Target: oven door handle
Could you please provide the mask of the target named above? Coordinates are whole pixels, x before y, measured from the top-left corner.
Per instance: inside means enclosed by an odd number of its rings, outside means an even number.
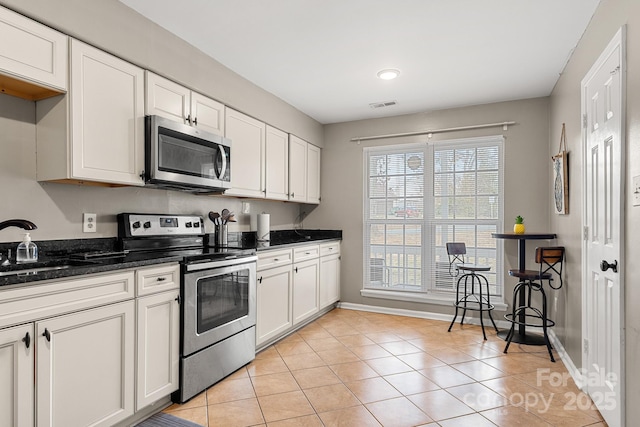
[[[186,271],[189,272],[198,271],[210,269],[233,266],[248,263],[257,262],[257,256],[241,257],[233,256],[229,256],[223,260],[207,262],[190,264],[186,264]]]

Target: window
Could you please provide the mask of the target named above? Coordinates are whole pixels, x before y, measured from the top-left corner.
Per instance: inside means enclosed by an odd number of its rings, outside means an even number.
[[[495,273],[502,270],[501,257],[496,251],[497,242],[490,234],[502,230],[503,137],[487,137],[425,144],[415,144],[365,148],[364,271],[364,288],[391,291],[417,292],[453,298],[455,279],[450,275],[445,243],[456,241],[466,243],[468,262],[488,264],[493,268],[486,274],[493,295],[502,297],[501,275]]]

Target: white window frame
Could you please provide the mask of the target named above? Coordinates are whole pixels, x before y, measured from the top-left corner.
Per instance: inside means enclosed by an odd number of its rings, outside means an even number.
[[[434,176],[433,163],[435,149],[443,145],[453,148],[476,147],[489,144],[497,146],[499,151],[499,166],[498,219],[493,221],[496,225],[498,233],[503,229],[504,221],[504,137],[499,135],[485,137],[469,138],[409,144],[398,144],[363,148],[363,179],[364,183],[363,200],[363,284],[361,292],[361,296],[413,302],[419,302],[446,305],[450,305],[455,297],[455,292],[438,290],[435,286],[435,270],[430,266],[434,265],[435,228],[436,224],[451,223],[447,220],[435,220],[433,213],[434,197],[433,190]],[[369,226],[377,221],[369,220],[369,157],[376,154],[389,153],[406,150],[422,150],[425,154],[424,172],[425,176],[424,199],[424,214],[421,220],[423,225],[422,240],[423,255],[422,270],[427,273],[422,275],[422,284],[423,290],[407,290],[383,289],[376,287],[368,287],[366,282],[370,272],[368,260],[371,252],[369,245]],[[500,294],[492,297],[492,303],[499,309],[506,309],[504,302],[504,284],[502,243],[496,240],[496,285]],[[415,218],[407,221],[406,217],[402,224],[416,222]],[[475,220],[459,221],[463,223],[475,224]]]

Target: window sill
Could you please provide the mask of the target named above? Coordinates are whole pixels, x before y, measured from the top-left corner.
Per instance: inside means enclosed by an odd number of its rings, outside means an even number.
[[[403,292],[387,290],[363,289],[360,292],[362,297],[376,298],[381,299],[429,304],[451,306],[453,303],[453,297],[450,295],[437,294],[433,293],[409,292]],[[507,306],[503,301],[498,302],[492,301],[496,311],[507,311]]]

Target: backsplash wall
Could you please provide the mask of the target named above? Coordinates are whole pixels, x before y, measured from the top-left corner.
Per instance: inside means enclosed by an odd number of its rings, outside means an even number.
[[[230,231],[250,231],[250,215],[264,212],[271,214],[271,228],[276,230],[293,228],[299,213],[305,209],[304,205],[272,201],[247,200],[251,207],[249,216],[241,214],[242,199],[220,196],[204,196],[174,191],[134,187],[113,188],[40,182],[36,182],[36,146],[35,103],[0,93],[0,221],[12,218],[25,218],[35,223],[39,228],[31,232],[33,241],[78,238],[116,237],[117,233],[116,215],[122,212],[169,213],[199,214],[206,217],[209,211],[219,211],[226,208],[236,213],[237,224],[230,224]],[[97,213],[97,231],[93,233],[82,233],[82,216],[84,212]],[[23,229],[8,228],[0,231],[0,242],[16,242],[22,239]],[[213,232],[213,224],[206,218],[205,225],[207,232]]]

